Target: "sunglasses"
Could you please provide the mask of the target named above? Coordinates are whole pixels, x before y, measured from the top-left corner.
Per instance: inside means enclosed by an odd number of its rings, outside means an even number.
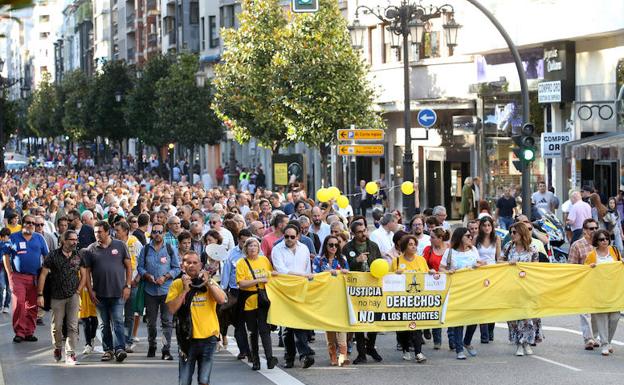
[[[36,223],[35,226],[38,227],[42,227],[45,225],[42,223]]]
[[[25,220],[24,225],[31,225],[35,226],[37,224],[34,222],[30,221],[26,221]]]
[[[210,221],[209,223],[211,224],[209,225],[213,225],[218,223],[218,221]]]
[[[296,239],[296,235],[292,236],[294,235],[284,235],[285,240],[286,239],[290,239],[292,240]]]
[[[601,237],[597,239],[599,242],[608,241],[610,240],[604,237]]]
[[[517,234],[517,231],[515,230],[513,230],[509,233],[513,234]]]
[[[584,229],[592,231],[595,231],[599,228],[597,227],[587,227]]]
[[[137,221],[136,220],[132,220],[128,223],[137,223]]]
[[[163,230],[154,230],[150,233],[155,234],[163,234]]]
[[[338,244],[336,243],[330,243],[326,246],[328,246],[328,248],[334,248],[338,247]]]

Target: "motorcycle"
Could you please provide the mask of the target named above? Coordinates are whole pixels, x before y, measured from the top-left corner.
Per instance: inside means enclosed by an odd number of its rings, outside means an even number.
[[[564,246],[566,242],[565,228],[559,219],[552,213],[542,208],[537,208],[540,217],[533,222],[534,230],[540,231],[546,234],[549,241],[547,246],[548,256],[551,263],[567,263],[568,251]]]

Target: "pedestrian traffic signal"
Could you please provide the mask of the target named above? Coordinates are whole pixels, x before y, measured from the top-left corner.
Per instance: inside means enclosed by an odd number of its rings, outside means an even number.
[[[317,12],[319,9],[319,0],[292,0],[292,11],[295,12],[299,13],[310,12]]]
[[[535,144],[535,139],[533,136],[535,132],[535,126],[531,123],[525,123],[521,129],[519,135],[512,136],[512,139],[515,145],[513,152],[519,160],[513,160],[513,164],[519,172],[524,172],[529,163],[535,160],[536,151]]]

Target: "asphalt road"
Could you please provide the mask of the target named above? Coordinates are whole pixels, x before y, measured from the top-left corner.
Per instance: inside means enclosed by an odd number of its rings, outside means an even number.
[[[624,376],[624,324],[622,320],[614,341],[615,354],[603,358],[598,350],[585,352],[578,329],[578,317],[570,316],[544,319],[546,340],[534,348],[535,356],[514,357],[515,348],[508,344],[506,325],[501,324],[495,329],[495,342],[485,345],[479,344],[479,331],[475,333],[474,344],[478,351],[478,357],[470,357],[465,361],[457,361],[453,352],[449,351],[445,333],[443,333],[443,350],[434,351],[430,340],[422,349],[428,359],[425,365],[402,361],[400,352],[395,350],[395,333],[386,333],[378,337],[377,348],[384,358],[383,362],[342,368],[330,367],[325,347],[324,333],[316,333],[316,342],[311,345],[317,352],[315,365],[309,369],[278,369],[253,372],[248,365],[235,359],[237,349],[231,337],[228,350],[216,354],[211,384],[296,385],[358,384],[379,385],[420,383],[435,384],[550,384],[622,384]],[[99,355],[79,356],[80,366],[70,367],[53,362],[48,325],[38,328],[39,342],[15,344],[11,342],[13,336],[8,315],[2,314],[0,318],[0,359],[6,385],[58,384],[84,384],[86,379],[91,383],[123,383],[163,385],[177,383],[177,363],[145,358],[147,348],[145,338],[140,341],[138,349],[122,364],[99,362]],[[283,348],[277,348],[277,336],[273,335],[275,355],[282,360]],[[145,324],[140,327],[140,336],[145,337]]]

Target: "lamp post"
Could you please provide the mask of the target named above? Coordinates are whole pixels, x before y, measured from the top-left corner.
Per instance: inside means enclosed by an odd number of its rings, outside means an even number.
[[[6,79],[2,77],[2,72],[4,68],[4,60],[0,57],[0,177],[4,177],[6,170],[4,160],[5,141],[4,136],[4,127],[4,91],[9,89],[19,81],[19,79]]]
[[[404,98],[404,113],[403,117],[405,134],[403,168],[403,181],[414,182],[414,165],[412,148],[410,95],[409,62],[410,36],[412,45],[419,46],[422,40],[425,24],[429,20],[446,16],[446,22],[443,26],[446,33],[448,47],[451,52],[456,45],[457,31],[461,26],[454,21],[454,8],[448,4],[425,7],[419,4],[411,4],[406,0],[402,0],[399,6],[390,5],[384,8],[378,6],[376,9],[363,5],[356,7],[354,22],[349,27],[354,48],[363,49],[363,37],[367,27],[362,25],[359,20],[359,12],[372,15],[383,23],[388,24],[387,29],[393,38],[392,46],[399,48],[398,42],[394,41],[394,37],[402,36],[402,47]],[[403,197],[403,210],[406,218],[411,218],[415,211],[414,193]],[[428,140],[428,130],[424,138],[413,138],[417,140]],[[423,178],[422,173],[418,177]],[[423,162],[419,160],[419,165]]]
[[[169,179],[170,185],[173,181],[173,175],[174,159],[173,161],[174,156],[174,152],[175,144],[173,143],[169,143],[168,146],[169,166],[170,169],[169,174]]]

